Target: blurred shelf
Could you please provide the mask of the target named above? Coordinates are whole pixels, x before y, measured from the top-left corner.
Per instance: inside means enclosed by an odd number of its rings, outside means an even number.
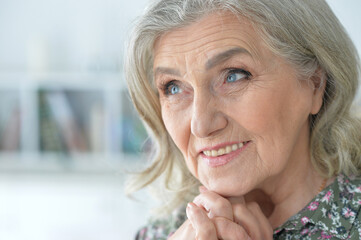
[[[121,73],[113,72],[96,72],[78,73],[74,72],[24,73],[0,73],[0,127],[0,171],[29,171],[54,172],[61,171],[84,172],[113,172],[135,164],[146,138],[146,133],[133,108],[126,89],[126,85]]]

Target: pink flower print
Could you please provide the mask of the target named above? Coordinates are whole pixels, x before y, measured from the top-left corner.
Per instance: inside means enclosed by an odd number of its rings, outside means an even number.
[[[325,196],[321,199],[326,201],[329,202],[331,195],[332,197],[332,193],[333,192],[329,191],[324,195]]]
[[[331,239],[332,237],[332,235],[330,235],[326,234],[323,230],[321,233],[321,237],[317,239]]]
[[[301,219],[301,223],[304,225],[308,223],[309,222],[309,218],[307,217],[302,217]]]
[[[355,216],[355,211],[354,213],[351,209],[347,208],[343,208],[342,210],[342,214],[345,218],[349,218]]]
[[[309,230],[310,229],[304,229],[301,231],[301,235],[305,235],[308,234]]]
[[[314,201],[313,203],[312,201],[308,207],[309,210],[314,211],[318,208],[319,204],[319,202]]]

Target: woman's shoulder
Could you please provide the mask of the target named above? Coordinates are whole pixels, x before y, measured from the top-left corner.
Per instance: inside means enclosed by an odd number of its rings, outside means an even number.
[[[329,221],[328,228],[330,233],[342,239],[347,236],[348,239],[361,239],[361,216],[360,212],[361,208],[361,176],[354,175],[348,176],[344,174],[339,174],[336,178],[335,182],[328,190],[324,191],[323,197],[319,200],[327,203],[330,208],[323,212],[324,219],[328,219]],[[333,195],[333,200],[328,198]]]
[[[178,229],[183,223],[186,219],[185,208],[186,207],[182,206],[173,211],[170,215],[166,217],[162,217],[154,218],[150,219],[148,224],[138,231],[135,240],[151,240],[155,239],[160,240],[166,239]]]
[[[307,240],[320,239],[361,239],[361,216],[360,212],[361,206],[361,176],[347,176],[343,174],[339,174],[335,179],[333,183],[327,187],[308,203],[306,207],[280,227],[275,230],[274,239],[303,239]]]

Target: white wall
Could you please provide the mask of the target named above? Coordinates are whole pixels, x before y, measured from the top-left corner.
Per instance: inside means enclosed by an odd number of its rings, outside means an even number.
[[[141,13],[147,0],[126,1],[121,0],[24,0],[0,0],[0,71],[23,71],[34,65],[33,61],[40,61],[46,71],[60,70],[65,71],[84,71],[97,69],[104,70],[116,70],[120,67],[119,63],[122,56],[124,40],[132,20]]]
[[[360,56],[361,56],[361,16],[360,12],[361,12],[361,0],[327,0],[327,1],[334,12],[344,26],[354,43],[357,49]],[[361,106],[361,92],[360,87],[356,99],[357,103]]]

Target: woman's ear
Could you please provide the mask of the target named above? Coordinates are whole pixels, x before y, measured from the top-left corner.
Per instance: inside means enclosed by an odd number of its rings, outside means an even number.
[[[310,80],[313,87],[312,105],[311,114],[315,115],[319,112],[322,106],[323,102],[323,98],[327,82],[327,75],[324,70],[319,67],[311,78]]]

